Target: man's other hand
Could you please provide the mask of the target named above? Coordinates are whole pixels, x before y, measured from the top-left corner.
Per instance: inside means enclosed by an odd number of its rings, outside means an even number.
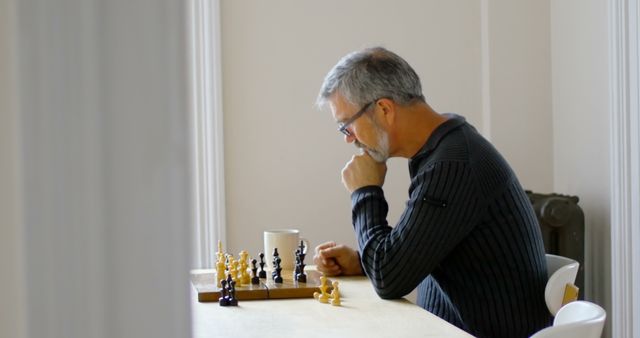
[[[343,275],[362,275],[363,273],[360,263],[359,255],[357,251],[345,245],[338,245],[334,242],[327,242],[317,246],[315,249],[315,254],[313,258],[314,262],[317,266],[318,271],[322,272],[326,275],[330,276]]]

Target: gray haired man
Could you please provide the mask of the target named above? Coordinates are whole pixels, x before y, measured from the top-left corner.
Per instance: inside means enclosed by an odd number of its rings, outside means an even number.
[[[323,243],[316,248],[314,260],[319,270],[329,275],[367,275],[379,296],[386,299],[402,297],[418,287],[418,305],[478,337],[527,337],[551,323],[545,303],[546,265],[544,249],[536,217],[525,193],[513,171],[496,149],[459,115],[437,113],[426,103],[418,76],[408,63],[397,55],[383,48],[377,47],[351,53],[340,60],[326,76],[318,98],[319,107],[328,104],[346,142],[355,144],[363,152],[353,156],[342,170],[342,180],[352,199],[352,221],[358,244],[358,250],[331,242]],[[382,189],[387,169],[385,162],[390,157],[403,157],[409,159],[410,185],[407,206],[396,225],[391,228],[386,219],[388,208]]]

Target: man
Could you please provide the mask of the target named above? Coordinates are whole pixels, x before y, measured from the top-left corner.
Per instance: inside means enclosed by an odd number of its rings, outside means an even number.
[[[460,116],[452,114],[440,115],[425,102],[418,76],[405,60],[384,48],[372,48],[346,55],[326,76],[318,100],[320,107],[328,103],[346,143],[353,143],[363,152],[352,157],[342,171],[343,184],[352,195],[352,220],[358,243],[358,250],[330,242],[318,245],[314,258],[319,270],[328,275],[367,275],[380,297],[387,299],[403,297],[418,286],[418,305],[478,337],[527,337],[549,324],[550,316],[545,305],[544,290],[547,278],[545,254],[538,223],[528,199],[511,168],[493,146]],[[386,219],[388,208],[382,189],[387,169],[385,163],[389,157],[408,157],[411,181],[407,206],[395,227],[390,227]]]

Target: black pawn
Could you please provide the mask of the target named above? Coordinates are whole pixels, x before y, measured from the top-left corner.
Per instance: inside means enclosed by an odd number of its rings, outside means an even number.
[[[258,277],[261,278],[266,278],[266,272],[264,269],[265,264],[267,264],[264,261],[264,253],[260,253],[259,256],[260,257],[260,261],[259,266],[260,264],[260,269]]]
[[[281,275],[281,271],[282,269],[280,265],[281,264],[281,260],[278,256],[275,261],[274,282],[277,283],[283,283],[283,279]]]
[[[252,273],[251,284],[256,285],[260,284],[259,283],[259,278],[257,275],[257,269],[256,265],[257,261],[256,259],[252,259],[251,264],[252,262],[252,270],[251,268]]]

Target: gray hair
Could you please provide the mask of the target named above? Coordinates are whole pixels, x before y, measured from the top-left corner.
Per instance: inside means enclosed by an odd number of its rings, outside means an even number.
[[[401,105],[406,105],[415,99],[425,101],[422,91],[420,80],[416,73],[406,61],[396,54],[381,47],[374,47],[351,53],[343,57],[326,75],[316,102],[318,107],[323,107],[332,95],[339,93],[349,102],[354,105],[361,106],[380,98],[387,97]]]

